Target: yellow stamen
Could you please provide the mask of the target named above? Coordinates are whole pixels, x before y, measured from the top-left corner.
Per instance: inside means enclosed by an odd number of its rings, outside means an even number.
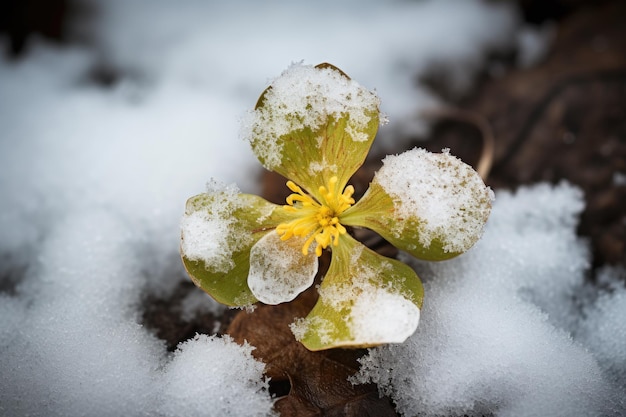
[[[307,237],[302,249],[303,256],[307,254],[312,243],[316,241],[315,253],[319,257],[324,249],[331,245],[338,246],[340,235],[347,233],[345,227],[340,223],[339,216],[355,202],[352,196],[354,192],[354,186],[347,186],[341,193],[337,188],[338,178],[333,175],[325,186],[320,186],[318,190],[322,201],[318,201],[304,191],[292,181],[287,181],[287,186],[293,193],[286,198],[287,205],[282,208],[291,213],[298,213],[300,217],[289,222],[280,224],[276,229],[282,240],[286,240],[294,236]]]

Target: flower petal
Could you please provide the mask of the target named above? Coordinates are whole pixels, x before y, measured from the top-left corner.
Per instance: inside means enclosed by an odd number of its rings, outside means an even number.
[[[240,194],[235,186],[225,187],[221,186],[191,198],[187,201],[185,214],[181,223],[181,254],[184,265],[194,283],[220,302],[227,305],[236,306],[249,305],[257,301],[247,285],[250,250],[259,239],[273,230],[277,225],[285,220],[282,208],[254,195]]]
[[[308,316],[292,324],[292,330],[299,341],[310,350],[320,350],[338,347],[364,347],[387,343],[400,343],[413,334],[418,325],[423,296],[423,287],[415,272],[408,266],[398,261],[384,257],[372,251],[345,234],[340,245],[333,248],[331,264],[319,290],[320,298]]]
[[[302,249],[305,239],[295,236],[284,241],[275,233],[268,233],[253,246],[250,255],[250,269],[247,281],[249,288],[257,299],[264,303],[273,305],[293,300],[299,294],[312,285],[318,269],[318,259],[314,251],[310,251],[306,256],[302,254]]]
[[[491,209],[494,194],[471,167],[452,155],[446,150],[438,155],[421,149],[414,149],[398,155],[385,157],[383,166],[376,174],[368,190],[361,200],[341,215],[341,222],[345,225],[364,227],[374,230],[394,245],[418,258],[428,260],[446,260],[466,251],[480,238]]]
[[[381,118],[378,108],[380,100],[374,93],[364,88],[329,63],[316,66],[293,65],[272,83],[262,94],[244,129],[244,134],[250,141],[254,153],[265,167],[293,180],[317,198],[319,185],[326,184],[331,177],[337,176],[340,189],[344,188],[349,179],[363,163],[376,134]]]

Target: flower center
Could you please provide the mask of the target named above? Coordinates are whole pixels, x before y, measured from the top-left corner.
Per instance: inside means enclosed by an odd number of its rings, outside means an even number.
[[[328,182],[326,186],[319,186],[320,201],[306,193],[292,181],[287,181],[287,187],[294,192],[285,201],[289,204],[282,207],[287,211],[297,213],[299,217],[289,222],[278,225],[276,230],[282,240],[286,240],[294,236],[307,237],[302,249],[302,252],[305,256],[314,240],[316,244],[315,252],[318,257],[322,255],[322,250],[331,245],[338,246],[339,236],[346,233],[345,227],[340,224],[339,216],[355,202],[352,196],[355,188],[349,184],[341,193],[337,187],[338,178],[334,175]]]

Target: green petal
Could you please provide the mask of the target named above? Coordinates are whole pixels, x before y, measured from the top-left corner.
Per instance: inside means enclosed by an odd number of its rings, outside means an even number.
[[[382,256],[372,251],[353,239],[348,235],[342,235],[339,247],[333,247],[331,264],[319,290],[320,298],[308,316],[292,324],[292,330],[300,342],[310,350],[320,350],[338,347],[365,347],[388,343],[400,343],[406,340],[417,328],[423,297],[423,287],[415,272],[405,264]]]
[[[349,179],[363,163],[376,134],[381,118],[378,108],[380,100],[374,93],[364,88],[330,64],[321,64],[315,67],[300,65],[291,66],[265,90],[259,99],[247,127],[249,139],[255,154],[264,166],[292,180],[319,199],[318,186],[327,184],[332,176],[338,176],[338,186],[343,189]]]
[[[248,287],[247,280],[249,269],[250,250],[257,241],[275,228],[280,223],[285,220],[282,208],[254,195],[240,194],[236,188],[226,188],[220,190],[198,195],[187,200],[185,215],[182,220],[181,253],[184,265],[194,283],[220,302],[232,306],[242,306],[249,305],[257,301]]]
[[[421,259],[438,261],[448,259],[467,251],[481,236],[492,206],[493,193],[471,167],[447,152],[436,154],[420,149],[413,149],[402,154],[385,158],[383,167],[378,171],[363,198],[343,213],[339,219],[343,225],[365,227],[375,231],[395,246]]]

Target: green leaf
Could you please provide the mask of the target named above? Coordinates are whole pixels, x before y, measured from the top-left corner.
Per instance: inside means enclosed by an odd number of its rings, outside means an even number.
[[[400,343],[414,333],[419,321],[419,315],[423,299],[423,288],[420,280],[412,269],[399,261],[381,256],[367,248],[348,235],[342,235],[339,246],[333,247],[331,264],[319,290],[320,298],[307,317],[295,323],[291,328],[298,339],[310,350],[321,350],[338,347],[365,347],[388,343]]]
[[[193,282],[221,303],[231,306],[242,306],[249,305],[257,301],[248,287],[247,282],[250,265],[249,261],[251,248],[260,238],[273,231],[276,226],[285,220],[285,214],[281,207],[268,202],[260,197],[247,194],[241,194],[234,190],[220,190],[216,192],[201,194],[191,198],[187,202],[185,214],[182,221],[181,254],[184,265]]]
[[[264,166],[290,179],[307,190],[312,195],[319,199],[318,186],[327,184],[330,177],[337,176],[339,189],[343,189],[349,179],[363,163],[374,139],[380,122],[379,101],[375,94],[358,85],[338,69],[329,64],[321,64],[316,67],[294,66],[287,70],[264,91],[258,101],[252,117],[250,143],[255,154]]]
[[[482,231],[490,213],[493,194],[473,169],[448,153],[434,154],[421,149],[413,149],[402,154],[385,158],[383,167],[378,171],[364,196],[339,217],[343,225],[368,228],[378,233],[390,243],[420,259],[434,261],[450,259],[470,249],[482,235]]]

